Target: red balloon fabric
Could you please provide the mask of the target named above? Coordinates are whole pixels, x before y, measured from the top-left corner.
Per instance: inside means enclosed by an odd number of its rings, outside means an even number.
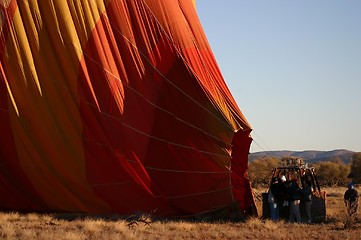
[[[214,57],[197,15],[193,0],[147,0],[39,1],[5,0],[0,3],[0,135],[0,210],[75,212],[104,214],[113,213],[124,215],[154,211],[156,215],[168,217],[189,216],[223,210],[229,214],[254,214],[254,201],[247,173],[251,126],[240,111],[225,82]]]

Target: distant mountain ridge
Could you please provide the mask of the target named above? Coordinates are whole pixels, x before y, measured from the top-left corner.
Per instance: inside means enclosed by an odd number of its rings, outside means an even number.
[[[251,153],[249,155],[249,161],[250,161],[261,158],[269,157],[273,157],[281,159],[283,157],[290,156],[303,158],[306,161],[304,162],[313,163],[325,161],[337,161],[341,160],[344,163],[350,163],[351,159],[352,156],[355,152],[343,149],[339,149],[341,150],[323,151],[308,150],[304,151],[290,151],[286,150],[282,151],[266,151]]]

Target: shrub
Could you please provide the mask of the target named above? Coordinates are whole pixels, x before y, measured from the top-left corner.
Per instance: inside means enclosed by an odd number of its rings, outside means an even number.
[[[273,169],[279,166],[280,166],[280,160],[276,158],[269,157],[267,158],[262,158],[254,160],[249,164],[249,171],[248,169],[250,179],[252,183],[252,186],[255,187],[259,185],[268,185],[270,180],[271,180],[272,174]]]

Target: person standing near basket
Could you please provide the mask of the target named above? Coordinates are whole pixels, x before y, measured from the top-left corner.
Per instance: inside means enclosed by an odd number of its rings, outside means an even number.
[[[301,223],[301,218],[300,211],[299,207],[301,198],[301,190],[298,184],[297,183],[297,178],[293,179],[287,184],[287,188],[289,195],[289,203],[290,207],[289,220],[290,222],[294,222]]]
[[[357,190],[356,191],[355,186],[351,181],[348,185],[348,189],[345,191],[344,198],[344,202],[347,209],[348,218],[352,221],[357,219],[358,207],[358,200],[359,196]]]
[[[308,180],[307,179],[304,183],[304,186],[301,191],[303,205],[305,210],[307,223],[311,223],[312,221],[311,215],[312,197],[312,193],[311,182]]]
[[[273,179],[272,177],[272,182],[269,189],[268,194],[268,201],[270,209],[270,214],[271,220],[275,221],[279,220],[279,207],[280,203],[279,198],[279,186],[278,179],[279,178],[275,177]]]

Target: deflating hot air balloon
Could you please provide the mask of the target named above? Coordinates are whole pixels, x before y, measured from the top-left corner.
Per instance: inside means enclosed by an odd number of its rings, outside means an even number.
[[[163,217],[191,216],[222,211],[229,215],[254,213],[254,201],[247,173],[251,126],[244,117],[226,85],[206,38],[197,15],[194,0],[47,0],[0,0],[0,11],[0,77],[0,209],[16,211],[59,212],[129,215],[138,212],[152,212]]]

